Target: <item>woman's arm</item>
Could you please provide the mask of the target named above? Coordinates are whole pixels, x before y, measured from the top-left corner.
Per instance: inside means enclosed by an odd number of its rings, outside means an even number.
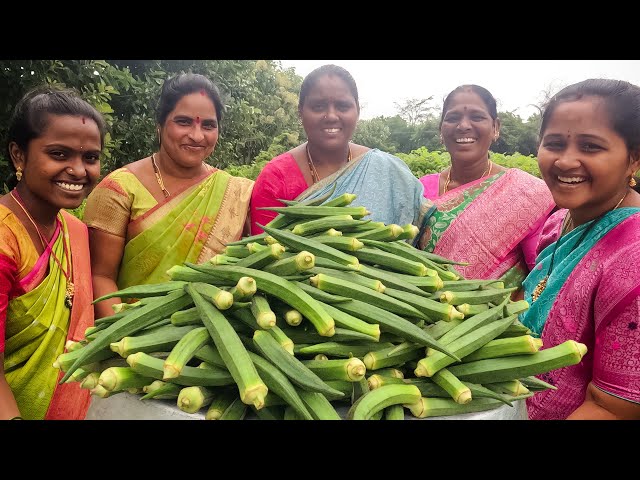
[[[248,212],[246,217],[244,226],[243,228],[242,237],[250,236],[251,234],[251,225],[252,225],[250,212]]]
[[[20,416],[20,412],[13,394],[6,380],[4,373],[4,354],[0,352],[0,420],[8,420]]]
[[[567,419],[570,420],[640,420],[640,404],[625,400],[606,393],[593,385],[594,384],[589,382],[584,403],[573,412]]]
[[[125,240],[124,238],[93,228],[89,228],[89,238],[90,246],[92,275],[94,298],[119,290],[116,283],[122,258],[124,252]],[[118,296],[95,304],[94,309],[96,319],[112,315],[114,313],[111,305],[122,302]]]
[[[603,288],[606,293],[596,297],[595,310],[605,309],[597,304],[602,297],[606,297],[605,305],[611,306],[610,296],[614,296],[618,304],[612,308],[606,308],[608,312],[606,317],[600,321],[589,320],[601,326],[596,329],[592,365],[592,377],[587,389],[584,402],[567,418],[574,419],[640,419],[640,374],[633,360],[637,355],[640,338],[640,331],[637,327],[637,321],[640,316],[640,304],[639,287],[629,289],[629,285],[617,277],[608,281],[628,287],[620,290]],[[624,250],[620,253],[629,265],[629,272],[637,272],[633,259],[628,259],[628,253]],[[636,247],[628,247],[633,252]]]

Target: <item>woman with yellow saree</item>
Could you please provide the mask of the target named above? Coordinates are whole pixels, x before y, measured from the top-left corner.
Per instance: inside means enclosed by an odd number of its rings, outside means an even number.
[[[218,253],[226,243],[239,239],[248,229],[248,212],[253,180],[232,176],[205,163],[205,159],[213,153],[219,136],[219,125],[222,118],[223,104],[217,88],[208,78],[198,74],[180,74],[165,81],[161,91],[157,114],[159,151],[112,172],[104,178],[89,197],[85,209],[84,220],[89,228],[94,294],[98,297],[132,285],[159,283],[168,280],[167,269],[184,262],[202,263]],[[118,297],[97,303],[95,309],[97,318],[112,314],[111,304],[121,302]]]
[[[23,97],[15,108],[8,134],[10,156],[16,171],[17,186],[8,194],[0,198],[0,419],[83,419],[90,404],[89,391],[80,389],[77,383],[57,385],[61,372],[52,363],[62,353],[68,340],[79,341],[84,335],[85,329],[93,324],[92,293],[87,228],[82,222],[63,210],[77,208],[96,184],[100,169],[100,156],[107,127],[100,113],[71,91],[48,88],[31,90]]]

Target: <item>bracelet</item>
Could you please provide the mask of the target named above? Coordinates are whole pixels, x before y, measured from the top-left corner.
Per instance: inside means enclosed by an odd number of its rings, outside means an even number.
[[[10,419],[11,420],[24,420],[21,416],[17,416]]]

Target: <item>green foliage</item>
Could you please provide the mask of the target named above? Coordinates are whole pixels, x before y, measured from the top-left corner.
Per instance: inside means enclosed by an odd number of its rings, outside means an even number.
[[[81,220],[83,220],[84,210],[85,210],[86,200],[84,200],[80,206],[75,209],[68,209],[66,210],[77,218]]]
[[[267,161],[299,144],[305,137],[297,112],[298,95],[302,79],[293,69],[283,69],[279,61],[263,60],[0,60],[0,174],[5,183],[0,186],[5,192],[15,184],[15,176],[6,150],[6,134],[10,116],[15,103],[28,89],[40,84],[57,84],[77,89],[83,97],[103,113],[109,126],[101,167],[102,174],[106,174],[123,165],[147,156],[158,149],[155,118],[155,108],[160,88],[164,80],[177,73],[190,71],[208,76],[220,86],[225,110],[221,125],[221,136],[209,163],[238,175],[254,179]],[[393,153],[404,159],[418,176],[440,170],[448,164],[448,153],[439,151],[442,147],[439,141],[439,107],[431,107],[429,97],[423,100],[413,99],[402,105],[398,115],[359,121],[353,142]],[[494,146],[495,153],[502,154],[497,163],[513,166],[538,175],[535,157],[540,116],[536,114],[525,122],[517,115],[501,112],[501,137]]]
[[[517,152],[516,153],[509,155],[494,153],[491,154],[491,160],[500,165],[510,168],[518,168],[529,173],[534,176],[541,178],[541,174],[538,165],[537,159],[532,155],[524,155]]]
[[[397,150],[397,146],[390,140],[391,134],[389,126],[383,116],[369,120],[362,120],[358,122],[356,130],[353,136],[353,142],[357,144],[365,145],[372,148],[376,148],[394,154]]]
[[[268,161],[269,160],[261,160],[261,161],[254,163],[246,165],[232,165],[226,168],[225,171],[234,176],[247,178],[255,181],[255,180]]]
[[[406,163],[415,176],[419,178],[425,175],[438,172],[447,167],[450,163],[450,156],[448,152],[434,151],[430,152],[426,147],[421,147],[408,154],[397,153],[396,155]]]
[[[500,153],[517,152],[521,152],[525,155],[533,155],[537,154],[538,141],[537,139],[540,120],[540,116],[536,114],[530,118],[527,122],[523,122],[520,116],[514,114],[509,112],[500,112],[498,115],[501,121],[500,136],[493,146],[493,150]]]
[[[449,166],[450,162],[450,156],[448,152],[434,151],[430,151],[424,147],[422,147],[407,154],[399,153],[395,154],[406,163],[415,176],[419,178],[425,175],[439,172]],[[511,155],[507,155],[490,152],[490,159],[495,163],[510,168],[519,168],[539,178],[541,178],[536,158],[532,156],[527,156],[517,153]]]
[[[302,80],[292,69],[283,70],[277,61],[223,60],[215,61],[183,60],[0,60],[0,67],[0,160],[0,176],[10,179],[7,189],[12,187],[15,181],[6,148],[6,133],[10,116],[16,100],[32,87],[43,84],[57,84],[77,89],[85,99],[103,113],[110,128],[101,165],[102,174],[106,174],[123,165],[147,156],[158,148],[155,118],[155,108],[160,88],[164,80],[176,73],[190,71],[206,75],[216,82],[220,88],[226,110],[221,126],[221,136],[215,151],[208,162],[221,168],[231,165],[252,164],[262,152],[269,152],[275,138],[286,132],[294,138],[299,138],[303,132],[297,116],[298,91]]]

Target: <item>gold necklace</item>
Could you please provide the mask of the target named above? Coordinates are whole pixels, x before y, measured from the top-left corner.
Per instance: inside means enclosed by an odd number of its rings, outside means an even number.
[[[313,183],[317,183],[320,179],[311,156],[309,148],[308,141],[306,147],[307,160]],[[352,157],[350,146],[348,148],[347,164],[351,161]]]
[[[165,197],[166,198],[167,198],[171,195],[170,193],[165,187],[161,173],[155,159],[155,154],[154,152],[151,156],[152,163],[156,179]]]
[[[532,292],[532,302],[535,302],[546,288],[549,277],[553,270],[555,254],[558,248],[561,239],[569,229],[569,225],[573,222],[570,212],[569,210],[564,218],[561,230],[561,234],[555,244],[550,263],[546,276],[540,280]],[[569,253],[570,253],[578,247],[584,239],[589,231],[591,230],[608,211],[606,211],[595,218],[592,222],[584,231],[581,235],[578,240]],[[612,211],[618,208],[627,196],[629,190],[627,190],[624,195],[611,211]]]
[[[452,167],[451,167],[448,172],[443,191],[443,195],[447,192],[449,184],[451,180],[451,173]],[[488,162],[488,166],[486,171],[482,174],[480,178],[482,178],[490,174],[492,167],[492,163],[489,159]]]
[[[65,306],[70,309],[72,308],[74,295],[75,291],[75,287],[71,279],[71,258],[63,230],[61,230],[59,235],[62,235],[63,247],[67,258],[69,267],[66,273],[61,263],[51,248],[49,252],[61,270],[67,281],[67,284],[65,294]],[[35,228],[42,243],[44,250],[47,251],[47,242],[43,234],[35,221],[21,201],[19,194],[15,189],[9,193],[25,214]]]

